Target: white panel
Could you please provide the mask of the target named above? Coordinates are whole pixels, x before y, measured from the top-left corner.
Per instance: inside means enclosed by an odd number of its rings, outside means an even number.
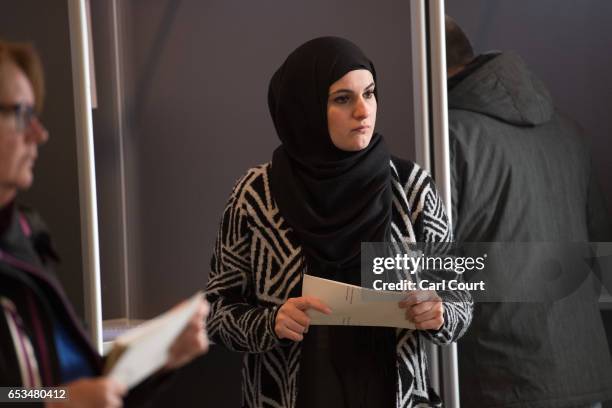
[[[415,86],[415,115],[417,126],[422,126],[422,130],[417,127],[415,141],[418,162],[434,176],[438,191],[444,201],[449,222],[452,226],[450,164],[448,133],[447,92],[444,0],[413,0],[412,7],[414,76]],[[429,351],[430,359],[432,387],[439,392],[441,383],[443,401],[446,407],[455,408],[460,407],[459,396],[458,360],[456,343],[446,347],[431,347]],[[427,31],[429,31],[429,40],[427,44]],[[428,81],[432,88],[428,87]]]

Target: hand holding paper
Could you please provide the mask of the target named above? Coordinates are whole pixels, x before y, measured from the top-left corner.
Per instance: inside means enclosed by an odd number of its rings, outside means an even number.
[[[105,374],[130,388],[161,368],[175,368],[179,367],[205,351],[209,345],[204,329],[204,322],[208,312],[208,305],[204,299],[202,293],[198,292],[194,296],[161,315],[124,334],[116,339],[113,348],[107,358]]]
[[[290,298],[282,305],[277,314],[275,322],[275,333],[281,339],[285,338],[295,341],[299,341],[303,340],[303,334],[307,332],[311,321],[310,317],[305,313],[310,309],[317,311],[326,315],[332,313],[331,309],[317,298],[308,296],[303,296],[296,298]]]
[[[409,293],[407,298],[399,303],[399,307],[406,309],[405,314],[406,318],[415,324],[416,329],[421,330],[438,330],[444,325],[444,305],[441,299],[435,291],[430,291],[419,290]]]
[[[127,392],[127,388],[122,384],[111,378],[103,377],[96,377],[92,378],[82,378],[71,382],[67,384],[62,384],[61,387],[65,387],[68,398],[64,400],[59,399],[54,401],[49,400],[45,402],[45,408],[80,408],[103,407],[110,408],[123,406],[123,398]]]
[[[176,339],[169,350],[167,363],[164,368],[169,369],[176,369],[181,367],[200,355],[208,351],[209,341],[206,332],[205,322],[209,311],[209,307],[206,301],[200,298],[197,308],[180,335]]]
[[[307,311],[310,318],[310,324],[325,325],[372,326],[391,327],[415,329],[415,324],[407,319],[404,310],[400,308],[399,303],[407,298],[407,293],[403,292],[377,291],[308,275],[304,275],[302,296],[309,296],[318,298],[333,310],[333,314],[327,315],[315,310]]]

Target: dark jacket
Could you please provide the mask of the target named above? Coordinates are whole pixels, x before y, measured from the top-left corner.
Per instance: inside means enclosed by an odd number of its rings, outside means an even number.
[[[557,111],[545,86],[528,71],[521,58],[512,53],[504,53],[489,59],[449,90],[449,125],[453,187],[453,215],[455,237],[458,242],[573,242],[610,241],[610,229],[606,211],[591,169],[591,158],[576,125]],[[472,326],[459,345],[462,407],[564,407],[606,400],[612,397],[612,364],[599,309],[596,289],[582,288],[559,300],[524,303],[498,302],[476,304]],[[488,265],[487,273],[497,273],[496,265]],[[512,265],[526,259],[505,260]],[[506,268],[519,274],[522,268]]]
[[[58,259],[52,247],[50,237],[40,217],[35,213],[24,208],[17,209],[13,204],[7,208],[0,209],[0,296],[10,300],[16,308],[23,323],[24,330],[31,341],[35,358],[39,369],[42,386],[50,387],[62,385],[56,346],[54,340],[54,322],[60,322],[80,352],[89,363],[95,376],[102,374],[103,360],[91,345],[79,321],[52,270]],[[0,308],[0,377],[0,387],[23,387],[16,350],[3,309]],[[158,391],[161,385],[168,386],[167,373],[161,373],[148,379],[131,391],[125,401],[126,406],[143,406],[153,401],[154,391]],[[41,329],[37,333],[35,318],[28,312],[30,308],[29,299],[34,303],[38,314]],[[47,353],[48,369],[42,363],[41,353]],[[22,407],[43,405],[39,403],[31,404],[20,403]],[[36,342],[37,338],[44,338],[43,342]]]

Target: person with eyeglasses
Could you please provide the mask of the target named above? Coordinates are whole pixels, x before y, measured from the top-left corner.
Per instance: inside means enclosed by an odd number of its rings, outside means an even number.
[[[38,403],[32,405],[57,408],[80,407],[114,407],[142,405],[150,402],[171,371],[185,364],[206,351],[205,322],[207,308],[204,301],[172,346],[165,367],[128,393],[125,386],[114,380],[100,375],[103,360],[90,344],[59,284],[52,271],[58,259],[51,244],[50,236],[41,219],[35,212],[16,203],[17,192],[30,188],[33,182],[33,169],[38,153],[38,147],[48,141],[49,135],[37,116],[42,108],[44,92],[42,65],[33,47],[0,40],[0,370],[0,387],[21,387],[30,388],[63,386],[67,391],[67,401]],[[28,403],[20,403],[19,407],[27,407]]]
[[[29,128],[33,120],[37,118],[36,110],[34,106],[29,106],[25,104],[19,103],[13,104],[4,104],[0,105],[0,113],[11,115],[15,116],[15,128],[17,132],[23,132]],[[41,126],[43,131],[45,129]]]

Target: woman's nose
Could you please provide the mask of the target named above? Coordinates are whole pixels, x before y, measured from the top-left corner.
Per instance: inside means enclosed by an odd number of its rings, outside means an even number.
[[[37,144],[42,144],[46,142],[49,138],[49,134],[45,127],[42,124],[37,117],[33,117],[30,124],[26,130],[28,137],[32,140]]]
[[[356,105],[353,112],[354,117],[358,119],[363,119],[368,117],[369,115],[369,108],[367,104],[365,98],[361,97],[356,101]]]

